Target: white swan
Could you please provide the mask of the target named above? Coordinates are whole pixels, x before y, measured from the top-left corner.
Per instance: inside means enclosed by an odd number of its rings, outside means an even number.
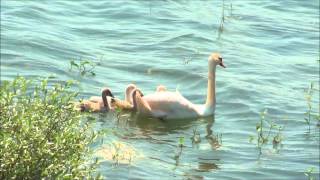
[[[216,66],[219,65],[225,68],[220,54],[216,53],[212,53],[208,59],[208,82],[206,103],[202,105],[193,104],[188,100],[182,96],[179,92],[169,92],[165,90],[165,87],[158,88],[157,92],[148,95],[142,96],[140,89],[135,89],[132,94],[133,98],[133,102],[134,110],[143,115],[164,119],[172,119],[193,118],[209,116],[214,114],[216,101],[215,94],[215,78]]]

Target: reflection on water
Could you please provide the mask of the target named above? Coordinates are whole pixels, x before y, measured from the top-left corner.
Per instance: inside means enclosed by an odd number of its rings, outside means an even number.
[[[115,123],[117,127],[123,127],[121,128],[130,127],[138,127],[142,133],[143,132],[147,133],[150,132],[158,134],[156,133],[169,133],[183,130],[187,130],[194,126],[195,125],[197,121],[207,121],[208,125],[206,126],[207,136],[212,134],[212,130],[211,129],[213,125],[214,121],[214,117],[201,118],[197,119],[188,119],[168,120],[164,120],[155,118],[145,117],[140,116],[135,113],[121,113],[116,119]]]
[[[106,114],[99,114],[99,121],[103,124],[109,125],[113,124],[113,128],[117,128],[112,132],[115,136],[123,140],[135,141],[140,140],[145,140],[151,143],[156,144],[163,144],[168,145],[175,148],[171,158],[175,160],[175,167],[180,165],[179,161],[183,153],[185,148],[194,148],[199,149],[200,143],[205,143],[209,144],[212,148],[214,150],[218,149],[221,145],[221,140],[219,140],[219,137],[214,135],[212,130],[214,122],[214,116],[203,118],[196,119],[178,120],[166,120],[166,121],[158,119],[138,116],[134,113],[130,113],[126,112],[118,114],[110,112]],[[188,147],[187,145],[183,144],[179,144],[176,137],[169,139],[161,137],[169,134],[169,133],[173,134],[185,131],[186,132],[190,132],[193,128],[193,135],[189,135],[185,138],[191,140],[192,147]],[[203,162],[199,162],[199,169],[204,170],[205,168],[218,169],[218,166],[211,163]],[[203,124],[204,130],[194,128],[200,125],[197,124]],[[151,156],[148,158],[156,159],[160,160],[162,158]],[[204,142],[201,141],[201,137],[205,137],[206,141]],[[114,120],[110,123],[110,119]],[[113,116],[114,118],[110,118]]]
[[[96,151],[96,155],[100,157],[105,161],[113,162],[115,165],[124,164],[130,164],[135,161],[142,158],[143,156],[143,154],[141,152],[134,148],[132,146],[119,141],[117,141],[107,144],[104,145]]]
[[[218,170],[220,169],[218,165],[214,163],[206,162],[198,162],[198,167],[197,171],[204,172],[204,171],[209,172],[209,171]]]

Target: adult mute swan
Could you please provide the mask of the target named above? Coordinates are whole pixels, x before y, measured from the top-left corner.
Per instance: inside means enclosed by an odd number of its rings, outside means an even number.
[[[194,104],[185,98],[178,92],[172,92],[166,91],[165,87],[158,88],[157,92],[148,95],[142,96],[140,89],[135,89],[132,94],[133,98],[133,104],[134,110],[143,115],[164,119],[172,119],[193,118],[209,116],[214,114],[216,101],[215,92],[215,78],[216,66],[219,65],[225,68],[225,66],[219,53],[212,53],[208,59],[208,82],[206,103],[202,105]]]

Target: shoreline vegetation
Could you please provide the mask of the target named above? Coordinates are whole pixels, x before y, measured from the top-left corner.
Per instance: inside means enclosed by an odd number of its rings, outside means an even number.
[[[93,130],[80,113],[74,107],[74,102],[78,94],[67,90],[71,87],[72,81],[60,84],[55,84],[49,88],[48,83],[48,79],[43,79],[39,84],[18,76],[12,81],[2,81],[0,91],[0,117],[1,121],[0,126],[0,160],[1,164],[0,171],[0,179],[40,179],[44,178],[55,179],[69,179],[100,178],[99,174],[94,173],[98,163],[90,158],[92,151],[89,146],[97,138],[98,133]]]

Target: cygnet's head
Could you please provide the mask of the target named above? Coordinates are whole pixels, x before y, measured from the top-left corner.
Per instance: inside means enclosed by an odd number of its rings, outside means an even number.
[[[125,98],[126,101],[132,103],[132,94],[133,90],[137,88],[135,84],[129,84],[126,89]]]
[[[126,92],[132,92],[132,90],[136,88],[136,85],[134,84],[129,84],[126,89]]]
[[[227,67],[223,64],[223,60],[220,54],[218,53],[212,53],[209,57],[208,59],[209,63],[216,66],[216,65],[220,65],[221,67],[225,68]]]
[[[110,89],[108,88],[103,88],[102,91],[102,98],[104,106],[105,107],[107,111],[111,110],[112,107],[111,106],[112,102],[110,102],[111,98],[114,98],[114,95],[112,94]]]

